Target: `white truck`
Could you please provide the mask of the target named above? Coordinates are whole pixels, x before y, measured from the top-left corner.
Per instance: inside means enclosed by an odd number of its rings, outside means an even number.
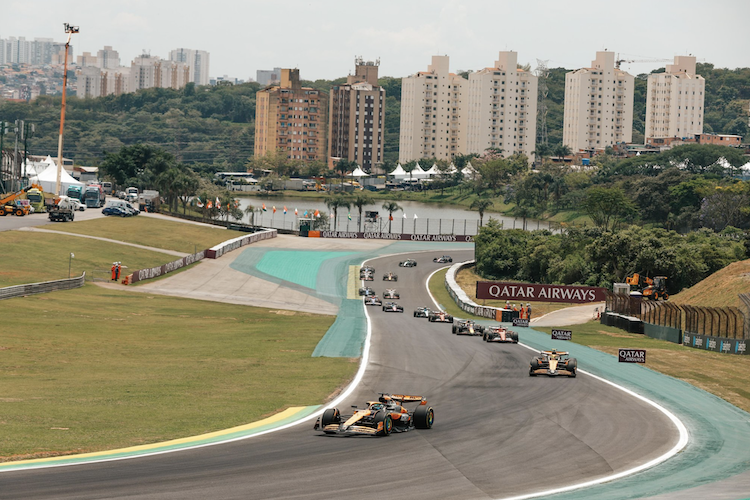
[[[58,221],[62,222],[73,221],[75,216],[72,201],[66,196],[61,196],[55,200],[54,203],[47,208],[49,220],[52,221]]]

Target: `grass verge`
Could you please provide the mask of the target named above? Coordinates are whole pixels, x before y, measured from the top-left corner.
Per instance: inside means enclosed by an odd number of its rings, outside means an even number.
[[[218,430],[258,420],[290,406],[320,404],[357,371],[357,360],[337,358],[311,358],[312,351],[332,323],[333,317],[166,297],[135,294],[87,286],[81,289],[4,301],[3,328],[0,338],[0,367],[4,380],[0,402],[0,461],[79,453],[151,443]]]
[[[80,276],[81,272],[86,271],[88,280],[94,277],[108,279],[112,262],[120,261],[128,268],[123,270],[124,275],[129,271],[157,266],[173,261],[177,258],[167,254],[91,239],[55,234],[20,231],[2,231],[0,235],[0,245],[4,249],[0,271],[0,287],[67,278],[70,265],[70,276]],[[68,226],[76,223],[68,223],[63,226]],[[75,257],[70,258],[71,252]]]
[[[44,226],[44,228],[73,233],[100,237],[157,248],[188,253],[209,248],[223,241],[239,236],[239,233],[219,227],[214,227],[144,216],[122,218],[118,217],[108,217],[64,224],[57,224],[52,227]]]
[[[750,356],[730,355],[695,349],[665,341],[650,338],[643,335],[631,333],[593,321],[585,324],[568,327],[573,333],[573,342],[616,356],[618,348],[640,348],[647,349],[647,367],[656,371],[687,382],[717,396],[750,413],[750,389],[747,382],[747,374],[750,370]],[[550,334],[552,328],[538,328],[533,329]]]

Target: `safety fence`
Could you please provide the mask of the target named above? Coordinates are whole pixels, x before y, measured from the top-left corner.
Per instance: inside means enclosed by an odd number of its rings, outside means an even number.
[[[643,333],[647,336],[702,349],[726,353],[745,354],[747,341],[750,337],[750,294],[739,294],[742,309],[733,306],[717,307],[705,307],[661,301],[655,302],[632,296],[607,292],[607,308],[601,319],[602,323],[623,329],[633,333]]]
[[[18,285],[2,288],[0,288],[0,300],[5,299],[30,295],[77,288],[82,287],[85,282],[85,271],[79,277],[35,283]]]
[[[152,279],[177,270],[206,258],[213,259],[219,258],[226,253],[249,244],[271,238],[277,237],[278,231],[274,229],[266,229],[247,235],[234,238],[221,243],[211,248],[194,253],[160,266],[135,271],[124,278],[121,283],[128,285],[148,279]]]

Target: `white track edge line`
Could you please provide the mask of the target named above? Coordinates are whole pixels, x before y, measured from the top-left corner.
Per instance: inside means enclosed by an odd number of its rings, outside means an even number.
[[[648,462],[619,473],[585,482],[554,489],[511,497],[501,497],[496,500],[523,500],[572,491],[613,481],[642,471],[655,466],[674,456],[687,446],[689,439],[689,434],[685,425],[671,412],[657,403],[629,389],[584,370],[578,371],[616,388],[652,406],[664,414],[675,426],[679,433],[679,438],[675,446],[664,454]],[[446,266],[433,272],[426,281],[426,288],[434,304],[439,308],[440,305],[432,294],[429,288],[430,281],[435,273],[450,266]],[[539,350],[519,342],[519,345],[535,352]]]

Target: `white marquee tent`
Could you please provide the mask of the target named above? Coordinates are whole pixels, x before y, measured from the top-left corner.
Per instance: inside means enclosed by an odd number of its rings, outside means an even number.
[[[49,164],[46,169],[36,176],[30,176],[30,182],[33,183],[40,184],[45,192],[55,193],[57,180],[57,167],[49,156],[45,162]],[[85,185],[75,179],[63,168],[60,175],[62,193],[56,193],[57,194],[65,194],[70,186],[83,186]]]
[[[408,178],[408,174],[403,168],[400,163],[399,163],[395,169],[391,172],[388,175],[393,177],[398,180],[403,180],[407,178]]]
[[[349,176],[354,177],[366,177],[369,175],[365,172],[358,166]]]

